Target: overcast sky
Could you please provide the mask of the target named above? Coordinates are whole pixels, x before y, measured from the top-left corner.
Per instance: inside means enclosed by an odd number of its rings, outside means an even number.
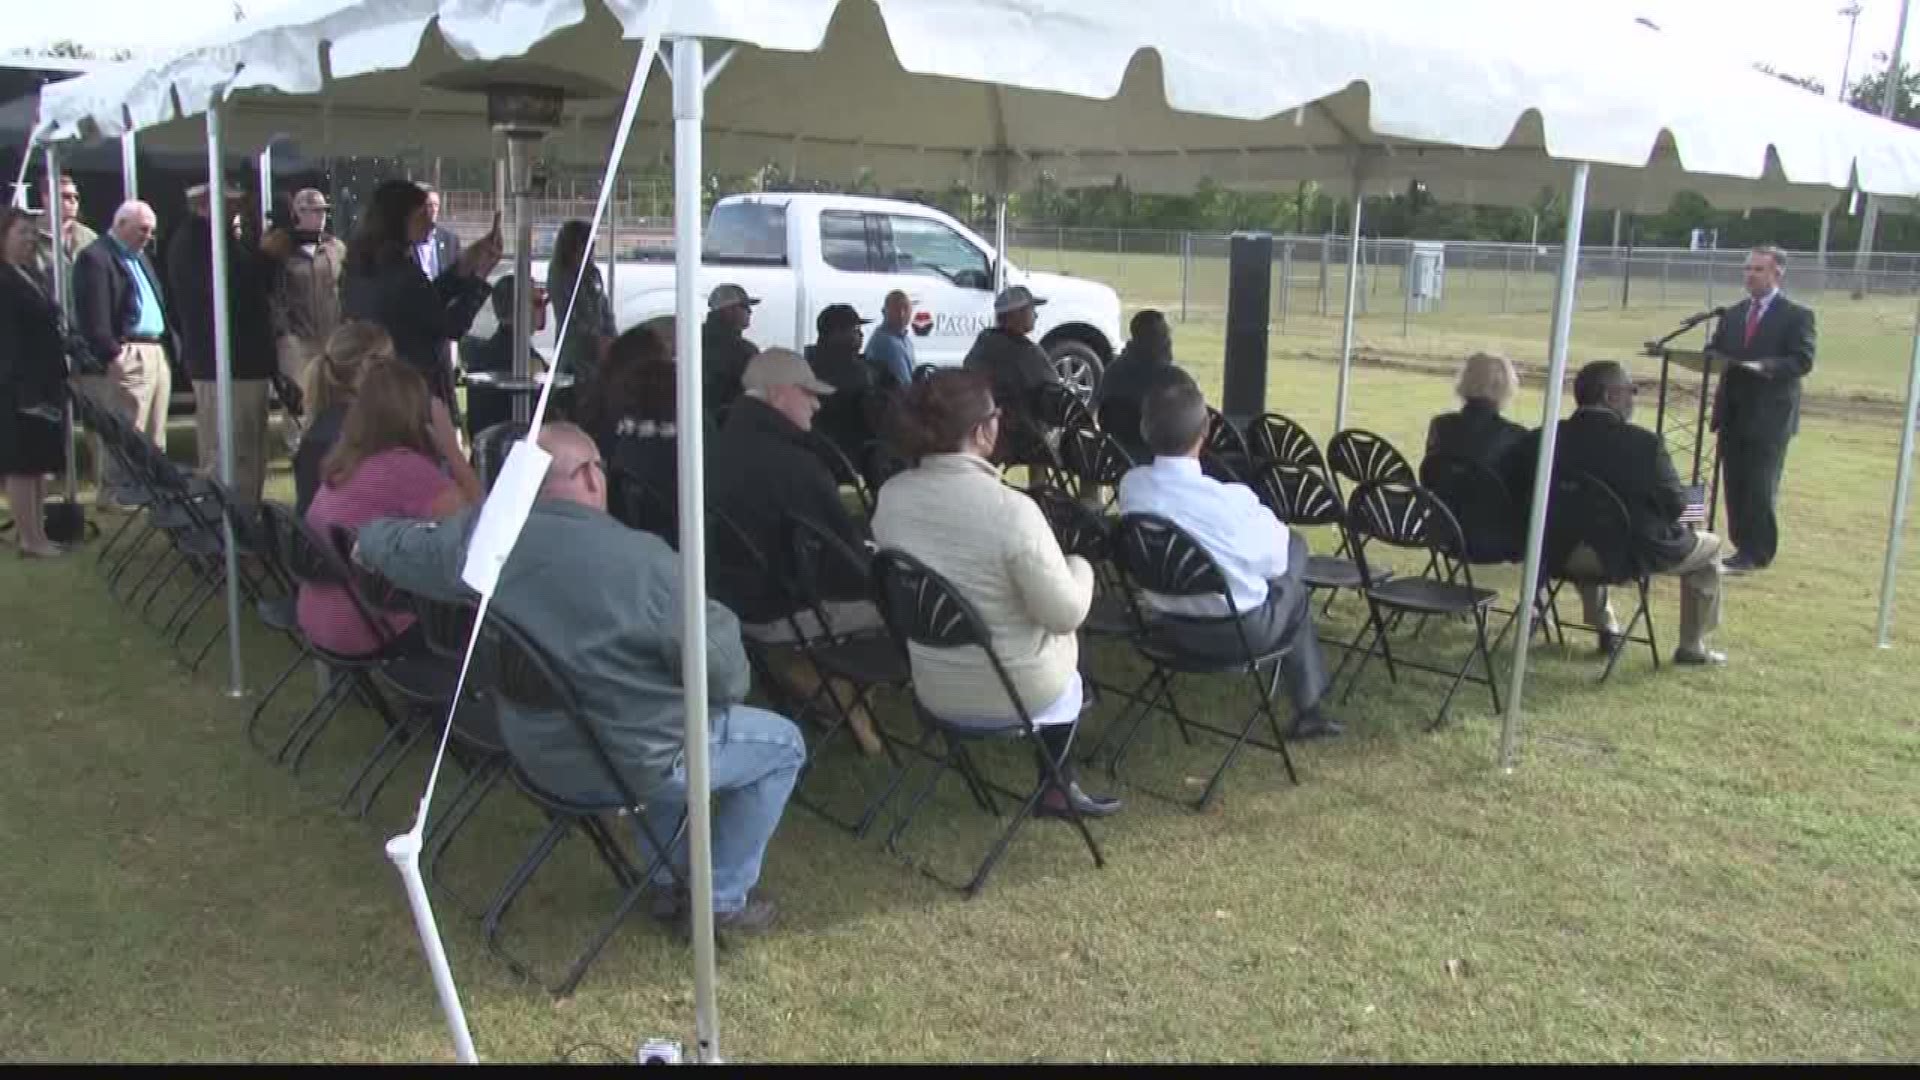
[[[1832,91],[1838,84],[1847,43],[1848,20],[1837,13],[1847,0],[1584,0],[1588,12],[1617,9],[1623,18],[1647,17],[1673,36],[1734,59],[1766,62],[1782,70],[1818,78]],[[0,22],[0,52],[70,37],[103,51],[119,48],[158,48],[182,43],[231,21],[234,0],[10,0],[8,14]],[[1852,77],[1875,66],[1874,54],[1889,51],[1898,20],[1899,0],[1861,0]],[[241,0],[250,15],[257,15],[301,0]],[[1538,18],[1558,0],[1513,0],[1516,9]],[[1920,25],[1909,25],[1909,63],[1920,40]]]

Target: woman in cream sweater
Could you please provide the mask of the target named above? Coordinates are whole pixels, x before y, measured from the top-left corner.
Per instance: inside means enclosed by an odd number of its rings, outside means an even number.
[[[879,544],[914,556],[953,584],[983,618],[1004,667],[1047,748],[1072,780],[1068,751],[1083,702],[1076,631],[1087,614],[1093,594],[1093,568],[1080,556],[1065,556],[1039,508],[1024,494],[1003,484],[990,457],[999,435],[999,415],[988,380],[974,372],[943,370],[913,385],[890,416],[890,434],[899,455],[917,464],[886,482],[880,493],[872,530]],[[909,648],[915,693],[930,711],[945,717],[993,719],[1014,717],[1016,711],[982,650],[923,647],[916,643]],[[1081,815],[1104,815],[1119,810],[1119,800],[1086,795],[1075,780],[1070,793]],[[1038,811],[1055,815],[1065,812],[1057,792],[1051,792]]]

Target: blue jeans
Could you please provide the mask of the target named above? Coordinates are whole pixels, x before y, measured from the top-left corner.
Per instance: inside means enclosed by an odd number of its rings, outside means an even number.
[[[749,891],[758,880],[766,847],[778,823],[806,756],[804,740],[798,728],[788,719],[762,709],[737,705],[714,715],[709,740],[709,768],[712,803],[713,906],[716,913],[733,913],[744,907]],[[687,777],[684,751],[677,756],[670,777],[647,795],[646,824],[662,840],[671,837],[685,809]],[[683,880],[690,880],[684,839],[672,854]],[[671,880],[664,867],[654,875],[655,884],[668,885]]]

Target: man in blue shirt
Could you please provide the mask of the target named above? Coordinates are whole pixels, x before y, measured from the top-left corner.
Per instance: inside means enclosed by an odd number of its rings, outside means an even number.
[[[172,379],[166,347],[170,324],[160,277],[144,250],[154,234],[157,219],[148,204],[132,199],[117,209],[109,232],[78,253],[72,272],[76,328],[87,346],[88,389],[164,452]],[[128,478],[120,477],[101,446],[96,445],[97,459],[103,462],[98,502],[104,509],[124,505],[137,490]]]
[[[900,290],[893,290],[885,297],[882,322],[870,335],[865,347],[865,357],[883,386],[889,381],[902,389],[911,383],[915,362],[914,347],[909,330],[913,314],[913,305],[907,294]]]

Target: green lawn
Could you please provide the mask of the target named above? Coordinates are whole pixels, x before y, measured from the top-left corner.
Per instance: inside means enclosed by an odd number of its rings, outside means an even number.
[[[1440,689],[1431,679],[1370,673],[1342,716],[1348,737],[1299,749],[1300,787],[1258,751],[1242,757],[1213,811],[1200,815],[1126,787],[1127,812],[1096,827],[1111,861],[1097,872],[1064,826],[1030,827],[980,898],[966,903],[796,807],[772,847],[764,883],[785,905],[784,930],[721,956],[723,1047],[733,1060],[1307,1059],[1909,1059],[1920,1056],[1920,831],[1912,643],[1877,652],[1870,637],[1896,430],[1813,417],[1795,448],[1784,491],[1786,551],[1770,574],[1729,584],[1724,672],[1653,672],[1643,649],[1602,689],[1586,655],[1536,650],[1520,769],[1505,776],[1494,765],[1497,725],[1482,689],[1464,688],[1447,730],[1423,731]],[[299,781],[250,750],[241,730],[249,703],[226,699],[218,661],[193,679],[176,669],[153,634],[110,604],[86,554],[53,564],[0,559],[0,642],[10,734],[0,762],[0,1050],[10,1059],[403,1061],[445,1059],[449,1046],[384,840],[408,821],[424,762],[412,764],[366,824],[328,810],[335,770],[369,747],[375,724],[358,712],[336,724]],[[648,1035],[691,1036],[690,953],[637,917],[566,1002],[519,982],[482,947],[476,926],[441,897],[440,920],[482,1057],[497,1061],[546,1061],[587,1040],[629,1051]],[[511,941],[550,958],[577,944],[608,891],[575,843],[514,915]],[[1357,374],[1353,420],[1414,447],[1427,415],[1448,405],[1443,379],[1367,367]],[[500,798],[450,858],[449,875],[474,890],[492,885],[538,824],[527,810]],[[956,865],[988,841],[987,822],[951,787],[907,843]],[[1162,732],[1135,756],[1140,783],[1191,793],[1218,753]],[[1329,433],[1332,369],[1278,359],[1271,404]],[[856,787],[865,774],[844,752],[824,759],[814,790]],[[287,654],[257,635],[247,650],[254,687]],[[1218,357],[1218,330],[1189,325],[1178,338],[1188,357]],[[1224,720],[1244,699],[1203,685],[1196,708]],[[1660,583],[1655,616],[1671,648],[1677,592]],[[1430,648],[1460,645],[1451,626],[1421,639]],[[1217,360],[1194,365],[1217,384]],[[1331,623],[1353,627],[1351,603]]]
[[[1361,359],[1450,363],[1478,350],[1503,351],[1519,363],[1544,370],[1556,266],[1543,257],[1531,274],[1519,255],[1510,274],[1494,268],[1448,269],[1444,305],[1433,312],[1407,314],[1398,267],[1388,266],[1361,275],[1364,313],[1356,319],[1356,350]],[[1797,295],[1816,309],[1821,351],[1807,392],[1823,400],[1897,402],[1904,398],[1916,321],[1914,298],[1875,296],[1855,302],[1842,290]],[[1572,364],[1601,357],[1628,361],[1642,376],[1657,377],[1658,361],[1641,358],[1641,344],[1669,332],[1687,315],[1711,306],[1703,283],[1674,284],[1663,292],[1657,276],[1634,281],[1631,308],[1621,310],[1619,279],[1581,280],[1573,329]],[[1177,321],[1181,307],[1181,259],[1176,255],[1063,251],[1041,248],[1013,251],[1015,265],[1037,270],[1062,271],[1115,285],[1128,306],[1159,306]],[[1283,323],[1279,266],[1273,280],[1272,341],[1277,353],[1337,359],[1346,276],[1344,262],[1329,268],[1325,316],[1321,314],[1318,264],[1299,260],[1293,267]],[[1227,270],[1223,244],[1197,249],[1188,286],[1187,327],[1217,330],[1224,322]],[[1717,284],[1711,303],[1726,304],[1740,299],[1737,281]],[[1675,343],[1697,348],[1705,344],[1704,328]],[[1217,347],[1206,359],[1218,363]]]

